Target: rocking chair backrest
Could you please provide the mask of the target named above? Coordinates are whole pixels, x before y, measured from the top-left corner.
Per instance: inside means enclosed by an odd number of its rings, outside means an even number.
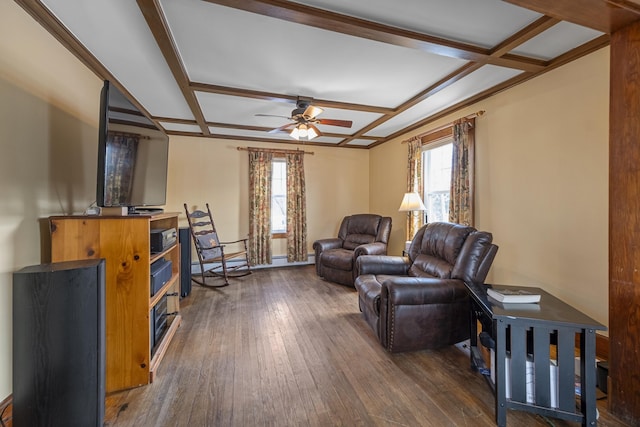
[[[207,212],[200,210],[196,210],[189,212],[186,202],[184,205],[187,218],[197,254],[201,261],[218,259],[222,254],[220,246],[220,242],[208,203],[206,204]]]
[[[203,286],[211,286],[204,281],[208,277],[220,277],[224,279],[224,286],[229,285],[228,278],[245,276],[251,274],[251,267],[248,256],[247,238],[243,238],[232,241],[220,241],[208,203],[206,203],[206,211],[198,210],[190,212],[185,202],[184,206],[192,238],[199,260],[201,281],[192,276],[192,280]],[[227,264],[227,260],[234,260],[231,264]]]

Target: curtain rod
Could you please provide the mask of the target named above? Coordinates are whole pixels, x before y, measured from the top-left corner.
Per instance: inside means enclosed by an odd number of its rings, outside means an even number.
[[[402,141],[403,144],[415,138],[421,138],[428,135],[442,130],[450,127],[454,125],[454,121],[423,133],[414,136],[406,140]],[[460,120],[465,119],[469,120],[477,117],[481,117],[485,112],[485,110],[479,110],[478,112],[462,117],[456,120]]]
[[[314,155],[314,152],[312,152],[301,150],[297,148],[296,150],[274,149],[268,149],[253,147],[237,147],[237,150],[242,151],[261,151],[274,153],[281,154],[289,154],[302,153],[307,154]]]

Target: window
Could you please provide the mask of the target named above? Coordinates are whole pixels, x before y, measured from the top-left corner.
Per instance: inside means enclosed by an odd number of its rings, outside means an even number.
[[[286,160],[281,158],[272,160],[272,183],[271,206],[271,234],[286,234],[287,230],[287,202],[286,198],[287,194],[287,182],[286,178],[287,174]]]
[[[426,145],[422,153],[424,188],[423,200],[427,209],[427,214],[428,222],[445,221],[449,221],[449,207],[452,163],[452,142],[438,145]]]

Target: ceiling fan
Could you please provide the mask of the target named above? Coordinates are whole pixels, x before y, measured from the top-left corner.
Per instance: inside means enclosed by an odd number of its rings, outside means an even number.
[[[291,121],[291,123],[286,124],[277,128],[270,130],[269,133],[276,133],[285,131],[291,128],[290,136],[296,140],[305,139],[310,140],[323,134],[320,131],[315,125],[319,124],[344,127],[350,128],[352,125],[352,121],[344,120],[317,118],[324,110],[311,104],[312,100],[307,98],[298,98],[295,109],[291,113],[290,117],[265,114],[256,114],[256,116],[283,117]]]

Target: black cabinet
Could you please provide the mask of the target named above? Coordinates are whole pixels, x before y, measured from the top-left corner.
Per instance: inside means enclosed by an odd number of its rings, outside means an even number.
[[[179,231],[180,255],[180,264],[181,268],[180,275],[181,291],[180,293],[181,297],[185,297],[189,295],[191,291],[191,262],[192,264],[191,255],[191,238],[190,229],[188,228],[180,228]]]
[[[104,417],[105,381],[105,260],[86,260],[37,265],[28,267],[13,273],[13,425],[17,427],[50,426],[102,426]]]

